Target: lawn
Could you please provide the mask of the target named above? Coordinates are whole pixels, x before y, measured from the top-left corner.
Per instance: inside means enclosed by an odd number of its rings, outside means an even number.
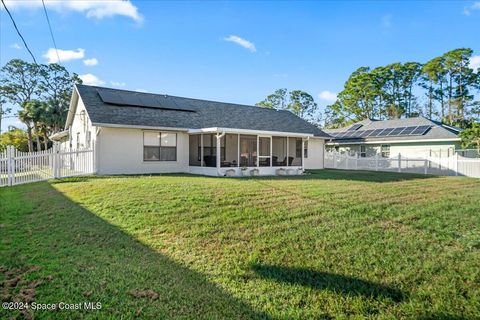
[[[33,315],[37,318],[106,318],[261,319],[355,318],[475,319],[480,317],[480,180],[460,177],[434,177],[404,174],[323,170],[300,177],[250,178],[216,178],[182,175],[73,178],[0,189],[0,292],[2,300],[33,301],[40,303],[57,303],[102,302],[100,311],[72,310],[10,312],[0,309],[0,318]]]

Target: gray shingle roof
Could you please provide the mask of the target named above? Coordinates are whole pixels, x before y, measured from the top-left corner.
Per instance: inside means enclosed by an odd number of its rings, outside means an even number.
[[[286,132],[311,134],[321,137],[330,137],[320,129],[288,111],[280,111],[251,106],[202,100],[157,94],[144,93],[83,85],[77,85],[77,89],[90,117],[92,123],[96,123],[133,126],[169,127],[176,128],[197,129],[213,127]],[[126,94],[152,96],[160,103],[160,108],[117,105],[104,103],[97,90],[120,92]],[[169,106],[175,105],[194,110],[194,112],[160,109],[162,105]]]
[[[428,119],[420,116],[421,117],[387,120],[376,120],[366,119],[358,122],[355,124],[362,124],[362,127],[357,130],[369,130],[378,129],[395,128],[427,125],[432,127],[424,135],[400,136],[374,137],[369,137],[361,139],[357,138],[351,139],[334,139],[333,141],[337,143],[349,143],[393,141],[391,140],[399,141],[412,140],[447,139],[458,138],[458,133],[459,129],[448,127],[439,122]],[[325,133],[329,134],[346,131],[346,130],[353,125],[344,128],[332,129],[325,129]]]

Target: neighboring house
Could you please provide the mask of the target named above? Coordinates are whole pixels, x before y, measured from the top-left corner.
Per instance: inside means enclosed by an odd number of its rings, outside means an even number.
[[[361,157],[367,157],[378,154],[384,157],[393,157],[399,154],[408,157],[422,157],[426,155],[433,156],[452,156],[456,149],[460,148],[460,139],[458,135],[461,131],[461,129],[445,125],[439,122],[422,117],[390,120],[373,120],[367,119],[356,123],[346,128],[326,130],[324,131],[334,138],[326,142],[326,150],[333,149],[342,152],[347,152],[351,154],[357,154]]]
[[[256,168],[258,173],[268,175],[279,173],[278,168],[284,168],[286,173],[295,174],[304,169],[316,169],[323,168],[324,141],[330,137],[318,128],[288,111],[281,111],[250,106],[185,98],[165,95],[136,92],[83,85],[77,85],[74,89],[67,118],[65,131],[53,136],[52,139],[60,141],[63,148],[79,149],[93,147],[95,151],[95,165],[97,174],[126,174],[184,172],[209,175],[238,175]]]

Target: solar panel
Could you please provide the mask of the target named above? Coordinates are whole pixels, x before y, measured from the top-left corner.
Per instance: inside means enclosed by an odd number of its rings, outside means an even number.
[[[376,129],[369,135],[368,136],[368,137],[372,137],[377,136],[385,129]]]
[[[418,127],[414,126],[409,126],[411,127],[406,127],[404,131],[401,132],[401,134],[402,136],[407,135],[409,135]]]
[[[426,133],[430,128],[432,126],[426,125],[422,126],[419,126],[412,131],[410,135],[422,135]]]
[[[393,128],[386,128],[388,129],[384,129],[384,131],[382,131],[380,135],[383,136],[387,136],[395,129]]]
[[[387,135],[390,136],[397,136],[401,134],[401,132],[407,127],[398,127],[400,128],[395,128]]]
[[[165,96],[165,101],[160,101],[155,95],[142,93],[128,92],[116,92],[111,90],[107,90],[97,89],[97,93],[98,92],[103,102],[108,104],[121,105],[133,106],[151,108],[161,109],[165,110],[186,111],[194,112],[195,110],[188,107],[183,106],[179,106],[172,100],[167,100],[169,96]]]
[[[365,130],[361,132],[359,136],[362,137],[366,137],[374,131],[375,130]]]
[[[363,126],[362,124],[355,124],[353,125],[349,128],[346,130],[351,131],[355,131],[359,129],[359,128]]]

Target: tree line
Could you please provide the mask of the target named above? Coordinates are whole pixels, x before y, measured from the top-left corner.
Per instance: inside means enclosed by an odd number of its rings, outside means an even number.
[[[39,64],[31,63],[18,59],[13,59],[0,69],[0,124],[2,116],[12,112],[11,109],[1,108],[4,103],[9,102],[18,108],[17,116],[21,122],[25,124],[28,143],[28,152],[38,150],[47,149],[49,145],[49,136],[63,130],[69,106],[72,88],[74,84],[78,84],[82,82],[76,73],[70,73],[62,66],[58,64]]]
[[[473,52],[471,48],[460,48],[448,52],[423,64],[418,62],[395,63],[374,68],[366,67],[361,67],[354,71],[345,83],[343,90],[338,95],[334,104],[325,107],[325,127],[341,127],[367,118],[384,119],[393,119],[405,117],[415,117],[421,115],[431,119],[439,120],[447,124],[464,128],[469,127],[480,119],[480,101],[475,99],[475,93],[480,92],[480,71],[473,70],[469,65]]]

